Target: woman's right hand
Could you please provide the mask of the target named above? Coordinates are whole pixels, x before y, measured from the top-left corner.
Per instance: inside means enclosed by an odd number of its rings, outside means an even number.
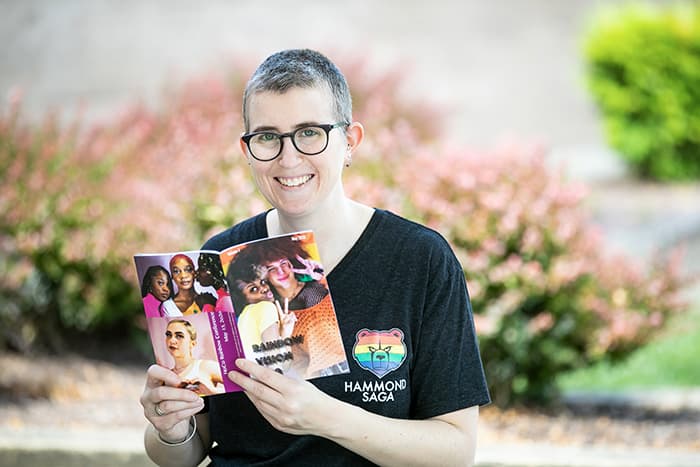
[[[159,433],[162,440],[171,443],[176,443],[185,439],[188,435],[190,418],[202,410],[204,403],[201,397],[190,390],[177,387],[181,382],[180,377],[172,371],[155,363],[148,368],[145,387],[140,399],[141,404],[144,409],[144,415]]]

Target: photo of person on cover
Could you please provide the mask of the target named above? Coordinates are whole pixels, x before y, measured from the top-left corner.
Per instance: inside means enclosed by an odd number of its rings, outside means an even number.
[[[280,357],[274,358],[277,354],[276,349],[267,350],[262,348],[262,344],[268,342],[277,342],[291,337],[297,316],[289,312],[287,299],[284,310],[275,298],[267,280],[267,270],[259,264],[258,250],[254,248],[243,248],[234,258],[228,267],[227,280],[231,286],[233,305],[236,315],[238,329],[243,347],[249,357],[265,362],[264,357],[268,356],[267,365],[283,373],[289,372],[291,366],[292,354],[288,352],[280,353]]]
[[[178,253],[171,258],[169,262],[170,272],[177,290],[173,299],[178,308],[185,315],[191,315],[208,311],[213,311],[217,300],[215,296],[207,292],[200,293],[196,290],[195,283],[197,277],[197,273],[193,259],[183,253]]]
[[[218,254],[196,251],[189,251],[177,253],[140,255],[135,256],[135,263],[143,300],[144,308],[147,317],[165,317],[193,315],[201,312],[222,311],[233,311],[228,290],[225,283]]]
[[[181,387],[189,389],[202,396],[223,393],[225,389],[219,365],[216,359],[216,352],[208,318],[205,314],[170,319],[152,318],[148,320],[148,328],[154,347],[156,362],[161,365],[172,370],[181,378]]]
[[[217,298],[214,307],[214,311],[218,311],[233,312],[233,308],[230,295],[220,260],[220,256],[214,253],[202,252],[198,255],[196,276],[197,282],[203,287],[211,287],[216,290]],[[211,311],[208,304],[203,311]]]
[[[173,299],[174,295],[174,286],[169,271],[160,265],[154,265],[149,267],[143,275],[141,282],[141,293],[146,317],[182,316]]]
[[[326,279],[319,258],[312,231],[297,234],[270,238],[224,251],[221,256],[229,283],[235,311],[239,317],[239,330],[247,355],[252,350],[251,357],[260,363],[287,363],[285,374],[308,378],[348,372],[345,353],[338,335],[337,322]],[[259,325],[248,333],[244,331],[252,320]],[[269,351],[268,346],[277,348],[273,356],[260,355]],[[279,348],[274,343],[281,341],[287,344]],[[266,328],[269,334],[262,334]],[[291,365],[288,360],[291,352]]]

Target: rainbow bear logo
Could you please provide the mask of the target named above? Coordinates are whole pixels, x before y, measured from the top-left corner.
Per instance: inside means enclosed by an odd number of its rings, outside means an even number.
[[[381,378],[400,367],[406,357],[406,349],[403,332],[397,328],[393,328],[389,330],[380,331],[365,329],[358,331],[353,349],[353,356],[355,361],[364,369]]]

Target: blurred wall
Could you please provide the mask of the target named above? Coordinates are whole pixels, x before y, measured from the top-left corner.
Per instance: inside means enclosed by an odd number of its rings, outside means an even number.
[[[588,158],[585,170],[596,170],[596,161],[603,161],[602,169],[612,168],[601,155],[604,147],[595,112],[583,86],[579,47],[580,34],[591,11],[603,1],[570,0],[468,1],[434,0],[429,2],[400,0],[339,2],[313,0],[296,1],[209,0],[205,2],[144,0],[23,0],[0,0],[0,90],[4,96],[16,85],[25,91],[25,108],[29,116],[36,119],[50,108],[73,109],[84,102],[89,118],[103,118],[138,98],[155,105],[164,86],[213,68],[233,54],[245,54],[257,62],[272,51],[293,47],[316,47],[328,53],[367,54],[378,67],[404,62],[410,65],[406,89],[428,96],[451,109],[450,131],[456,140],[475,146],[488,146],[508,138],[541,142],[552,149],[552,158]]]

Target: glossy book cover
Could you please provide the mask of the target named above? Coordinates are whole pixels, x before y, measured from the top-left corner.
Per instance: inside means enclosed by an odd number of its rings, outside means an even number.
[[[234,246],[221,252],[201,250],[170,253],[139,254],[134,257],[148,329],[157,363],[176,372],[182,378],[182,385],[204,396],[241,389],[224,376],[232,369],[237,358],[244,357],[294,378],[308,379],[348,372],[348,365],[330,292],[312,231],[306,231],[262,239]]]

